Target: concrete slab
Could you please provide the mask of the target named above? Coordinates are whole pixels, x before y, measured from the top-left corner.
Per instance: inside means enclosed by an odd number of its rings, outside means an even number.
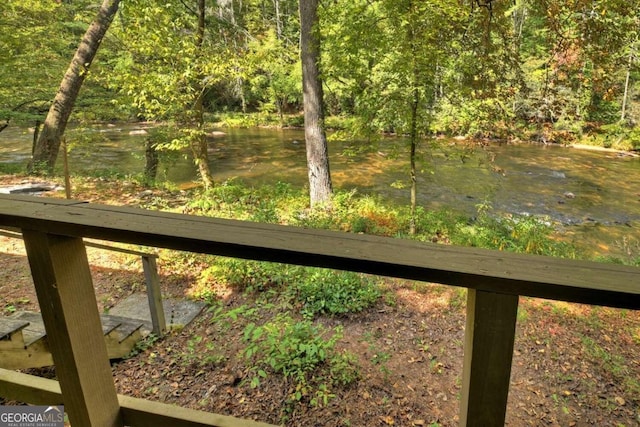
[[[109,310],[109,314],[119,316],[140,320],[143,324],[141,330],[144,336],[148,335],[152,330],[152,324],[148,301],[146,293],[135,293],[121,301]],[[168,330],[175,328],[180,328],[189,324],[205,307],[205,303],[195,301],[169,298],[163,298],[163,304]]]
[[[28,194],[37,195],[41,194],[45,192],[56,190],[61,188],[54,184],[43,182],[30,182],[16,185],[8,186],[4,186],[0,187],[0,194]]]

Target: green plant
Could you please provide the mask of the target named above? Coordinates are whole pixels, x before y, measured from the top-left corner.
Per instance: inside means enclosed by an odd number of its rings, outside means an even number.
[[[224,305],[218,304],[209,308],[209,311],[212,312],[211,323],[217,324],[219,326],[224,329],[229,329],[232,323],[236,322],[240,319],[255,320],[258,316],[258,307],[251,307],[247,305],[244,305],[225,311]]]
[[[210,281],[224,283],[236,289],[252,292],[263,293],[271,289],[284,290],[284,294],[291,299],[294,305],[299,305],[305,317],[311,318],[319,314],[338,315],[354,312],[359,312],[375,304],[382,294],[378,280],[372,277],[355,273],[266,262],[250,261],[220,257],[216,259],[215,264],[204,271],[202,275],[206,275]]]
[[[466,224],[458,223],[456,232],[452,234],[452,242],[464,246],[475,246],[514,252],[538,254],[569,258],[576,258],[575,248],[569,244],[552,239],[551,236],[554,231],[553,225],[548,219],[525,215],[492,216],[492,206],[486,202],[476,206],[478,214],[474,222]]]
[[[269,372],[282,375],[287,379],[292,381],[289,391],[289,402],[299,402],[306,400],[312,406],[325,405],[333,395],[333,390],[339,386],[346,386],[356,380],[358,375],[353,356],[336,350],[336,344],[342,336],[341,328],[334,329],[331,334],[325,328],[315,325],[308,320],[299,321],[287,315],[281,314],[271,321],[259,326],[251,322],[244,330],[244,336],[247,346],[244,351],[244,356],[253,362],[255,376],[251,380],[251,387],[259,387],[261,379],[267,378]]]
[[[279,288],[294,279],[299,273],[300,267],[275,263],[256,261],[250,261],[238,259],[218,257],[215,261],[215,264],[205,270],[205,273],[215,280],[225,283],[234,288],[250,292],[261,292],[271,288]]]
[[[194,363],[200,366],[212,365],[214,366],[222,363],[226,360],[225,356],[215,353],[215,345],[210,342],[206,342],[203,350],[202,345],[204,339],[203,336],[197,335],[187,341],[187,346],[186,351],[181,354],[181,358],[184,363],[189,364]]]
[[[346,272],[323,269],[306,269],[304,273],[296,283],[292,285],[291,290],[295,295],[295,300],[302,304],[302,312],[305,317],[311,318],[319,314],[338,315],[359,312],[375,304],[381,296],[381,291],[377,281],[370,277],[351,272]]]
[[[141,340],[136,342],[134,346],[129,354],[125,356],[125,359],[131,358],[141,353],[143,353],[154,346],[160,339],[160,337],[152,333],[148,335],[148,336]]]
[[[581,339],[585,353],[595,361],[607,372],[615,378],[623,381],[628,376],[629,368],[624,357],[617,354],[613,354],[605,348],[601,346],[593,339],[587,336],[583,336]]]

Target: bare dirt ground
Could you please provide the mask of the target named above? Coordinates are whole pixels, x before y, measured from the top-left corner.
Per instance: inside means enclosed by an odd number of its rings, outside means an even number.
[[[243,345],[242,332],[247,320],[239,319],[223,328],[214,321],[214,312],[205,312],[190,325],[144,347],[130,357],[112,364],[115,384],[119,393],[219,413],[292,426],[456,426],[458,421],[458,399],[460,391],[465,317],[465,291],[444,286],[402,281],[386,281],[387,294],[376,307],[358,315],[321,318],[318,322],[328,327],[342,325],[345,334],[339,345],[357,356],[359,378],[354,385],[335,391],[336,396],[325,406],[317,407],[301,404],[292,407],[284,404],[292,386],[278,375],[271,375],[254,389],[249,384],[251,366],[239,353]],[[521,298],[506,425],[513,426],[640,426],[640,312]],[[107,310],[119,300],[144,288],[140,260],[133,256],[88,248],[99,310]],[[20,309],[37,310],[37,303],[23,246],[20,240],[0,237],[0,307],[5,315]],[[162,192],[143,193],[144,189],[128,183],[118,187],[96,180],[86,182],[73,198],[104,203],[138,205],[152,198],[172,198],[178,206],[182,195]],[[181,271],[173,271],[164,263],[162,251],[159,265],[164,295],[189,297],[195,285],[196,265]],[[255,297],[229,291],[219,304],[226,309],[256,305]],[[24,177],[0,176],[0,186],[22,182]],[[29,372],[54,377],[55,369],[36,369]]]

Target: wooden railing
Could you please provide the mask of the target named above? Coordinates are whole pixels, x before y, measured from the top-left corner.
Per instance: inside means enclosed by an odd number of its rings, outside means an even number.
[[[0,225],[21,229],[59,380],[59,385],[0,370],[0,396],[30,402],[57,398],[62,400],[74,426],[248,426],[262,424],[181,408],[117,395],[109,367],[105,345],[101,338],[99,318],[85,250],[81,238],[87,237],[110,241],[251,259],[331,268],[466,287],[468,292],[460,418],[460,426],[499,426],[504,425],[519,295],[640,310],[640,268],[423,243],[406,240],[192,216],[51,199],[0,195]]]
[[[139,251],[87,241],[84,241],[85,246],[103,250],[123,253],[140,257],[143,269],[145,279],[146,291],[148,299],[150,316],[152,325],[152,331],[155,335],[160,337],[164,335],[167,329],[158,273],[157,266],[157,261],[158,255],[153,253]],[[18,239],[23,239],[22,233],[0,229],[0,236]]]

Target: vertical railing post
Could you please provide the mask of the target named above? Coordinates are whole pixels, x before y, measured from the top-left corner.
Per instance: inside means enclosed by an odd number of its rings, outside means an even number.
[[[504,427],[510,378],[519,297],[515,295],[508,295],[478,290],[469,289],[468,293],[464,353],[463,377],[460,410],[460,427]]]
[[[50,348],[56,368],[66,410],[73,425],[87,427],[121,427],[123,424],[106,348],[85,248],[82,239],[49,234],[37,231],[23,230],[24,241]]]
[[[149,305],[152,323],[153,331],[157,336],[163,336],[166,331],[166,322],[160,287],[155,256],[143,255],[142,260],[146,284]]]

